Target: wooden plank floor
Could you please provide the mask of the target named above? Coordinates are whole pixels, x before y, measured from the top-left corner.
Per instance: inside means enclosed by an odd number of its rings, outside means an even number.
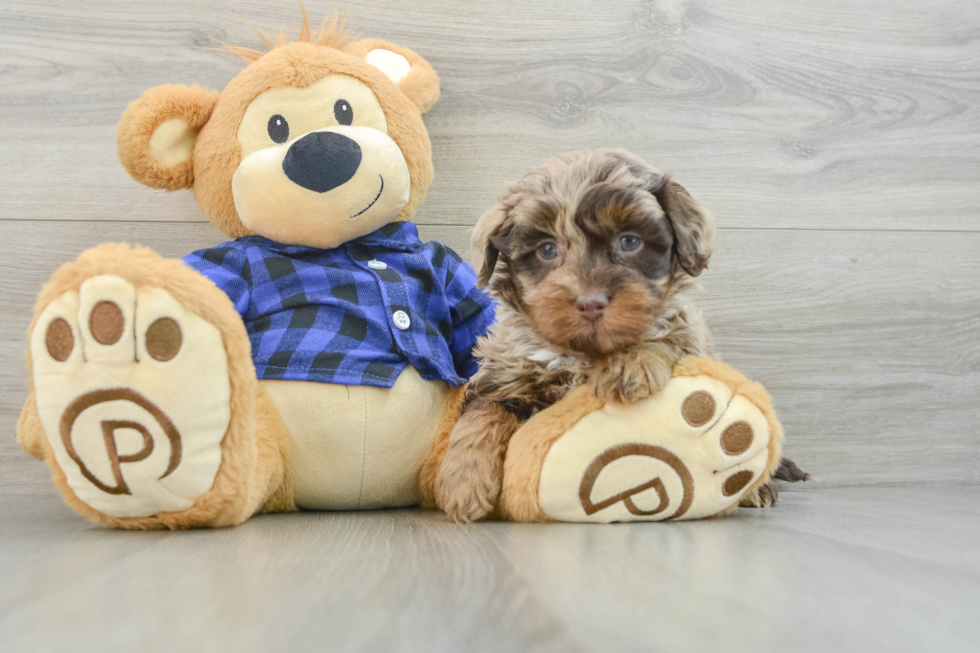
[[[293,1],[231,0],[0,0],[0,650],[380,650],[763,651],[978,651],[980,439],[980,3],[970,0],[535,0],[466,1],[361,0],[349,18],[362,32],[414,48],[440,71],[444,96],[427,116],[437,176],[418,219],[423,234],[467,253],[467,231],[505,183],[559,151],[598,146],[626,146],[672,174],[719,217],[716,256],[704,278],[704,307],[724,359],[768,387],[788,431],[787,451],[817,479],[784,495],[777,508],[699,524],[598,527],[489,524],[461,528],[423,511],[268,516],[229,531],[144,534],[103,531],[74,516],[53,493],[46,469],[17,449],[13,429],[26,392],[23,352],[34,297],[57,266],[101,241],[136,241],[172,257],[222,241],[187,193],[166,194],[139,187],[122,169],[115,152],[115,125],[123,109],[147,87],[172,82],[221,88],[242,68],[238,59],[207,50],[214,38],[254,46],[258,40],[240,17],[271,33],[299,22]],[[335,7],[325,0],[306,0],[313,18]]]
[[[734,517],[693,523],[596,526],[580,525],[451,524],[438,513],[418,510],[262,516],[231,530],[176,533],[112,532],[83,522],[53,495],[7,497],[0,506],[0,647],[5,651],[269,651],[277,650],[482,652],[489,651],[642,651],[815,652],[917,651],[974,652],[980,647],[980,487],[942,488],[847,488],[785,493],[777,509],[739,511]]]

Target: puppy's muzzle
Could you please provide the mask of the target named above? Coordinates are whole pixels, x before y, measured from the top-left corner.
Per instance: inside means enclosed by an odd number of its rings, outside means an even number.
[[[283,170],[290,181],[306,189],[319,193],[327,192],[344,184],[354,177],[362,160],[361,148],[354,140],[336,132],[326,131],[308,133],[291,145],[282,163]]]

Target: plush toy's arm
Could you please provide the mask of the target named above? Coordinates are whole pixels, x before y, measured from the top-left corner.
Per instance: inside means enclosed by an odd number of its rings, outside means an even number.
[[[457,373],[465,378],[471,377],[478,370],[478,364],[472,354],[472,350],[479,338],[486,334],[495,317],[495,306],[493,300],[486,291],[478,286],[478,278],[472,266],[458,258],[457,254],[453,253],[445,259],[448,282],[446,289],[446,297],[449,304],[452,323],[452,336],[450,342],[450,348]]]
[[[237,241],[232,241],[213,248],[198,250],[184,257],[184,263],[210,280],[229,296],[238,314],[244,317],[249,307],[251,299],[252,273],[247,254]]]

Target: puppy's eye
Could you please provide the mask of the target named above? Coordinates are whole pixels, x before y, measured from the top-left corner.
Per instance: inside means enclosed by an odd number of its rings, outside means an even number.
[[[620,250],[626,252],[632,252],[638,250],[642,244],[641,239],[634,235],[627,234],[620,237],[618,245]]]
[[[348,126],[352,124],[353,118],[353,111],[349,103],[343,99],[339,99],[334,105],[334,114],[337,121],[340,125]]]
[[[275,143],[282,143],[288,140],[289,136],[289,125],[283,116],[276,114],[269,119],[267,130],[270,137]]]
[[[540,258],[544,260],[553,260],[559,255],[559,247],[554,242],[546,242],[538,247],[537,253]]]

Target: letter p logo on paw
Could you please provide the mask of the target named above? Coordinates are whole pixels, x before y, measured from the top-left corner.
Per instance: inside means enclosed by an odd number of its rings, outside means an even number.
[[[150,431],[140,421],[111,419],[101,421],[106,451],[113,478],[114,485],[105,484],[92,472],[79,455],[72,441],[72,428],[83,412],[90,408],[107,402],[120,401],[130,402],[141,408],[152,417],[158,429],[162,430],[169,443],[170,450],[168,466],[158,480],[168,477],[177,467],[181,459],[181,438],[170,419],[154,404],[134,390],[127,388],[90,391],[72,402],[61,417],[60,434],[67,453],[78,466],[82,475],[98,488],[109,494],[132,494],[122,472],[122,464],[144,461],[154,452],[154,440]],[[138,432],[142,437],[142,448],[136,453],[120,454],[116,433],[124,429]]]
[[[760,408],[719,380],[705,375],[694,377],[675,377],[659,394],[628,406],[609,404],[585,416],[552,445],[543,463],[538,487],[541,510],[554,520],[588,522],[684,520],[713,516],[735,505],[753,482],[761,477],[768,463],[771,438],[768,423]]]
[[[39,318],[30,338],[38,414],[56,461],[75,496],[94,510],[116,517],[139,517],[186,509],[211,488],[222,462],[221,444],[230,423],[230,385],[227,358],[219,329],[185,308],[160,287],[135,287],[120,277],[105,275],[88,278],[77,292],[67,292],[50,303]]]

